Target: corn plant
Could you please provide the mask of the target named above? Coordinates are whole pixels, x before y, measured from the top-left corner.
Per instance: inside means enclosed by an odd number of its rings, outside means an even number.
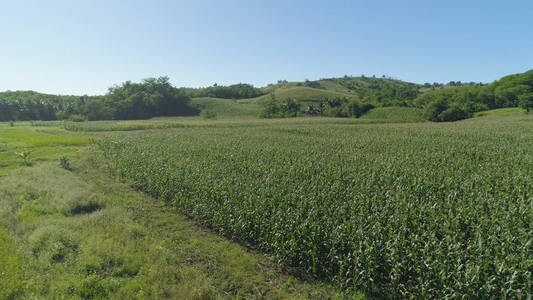
[[[98,144],[112,166],[138,189],[165,200],[193,218],[225,235],[253,245],[277,256],[281,262],[347,289],[357,289],[379,298],[531,298],[533,282],[533,122],[527,116],[522,118],[477,120],[452,124],[365,125],[359,126],[338,123],[302,124],[275,121],[256,126],[169,129],[165,131],[106,137]]]

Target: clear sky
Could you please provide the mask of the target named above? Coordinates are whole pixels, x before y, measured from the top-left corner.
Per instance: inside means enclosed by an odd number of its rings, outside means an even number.
[[[262,86],[280,79],[295,81],[352,75],[385,75],[412,82],[447,82],[451,80],[490,82],[506,75],[533,69],[533,1],[470,1],[466,0],[426,1],[324,1],[259,0],[121,1],[72,0],[66,1],[12,1],[0,0],[0,90],[36,90],[41,92],[65,94],[104,94],[110,86],[127,80],[138,81],[144,78],[168,75],[175,86],[195,87],[244,82]]]

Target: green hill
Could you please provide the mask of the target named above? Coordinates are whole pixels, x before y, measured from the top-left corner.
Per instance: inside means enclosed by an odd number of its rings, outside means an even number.
[[[484,111],[479,112],[474,115],[475,117],[490,116],[506,116],[517,115],[521,115],[525,113],[525,110],[521,108],[515,107],[511,107],[513,108],[503,108]]]

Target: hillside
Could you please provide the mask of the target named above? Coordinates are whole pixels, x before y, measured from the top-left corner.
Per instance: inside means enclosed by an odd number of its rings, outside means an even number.
[[[45,94],[31,91],[0,92],[0,121],[19,120],[51,120],[62,119],[83,120],[144,119],[161,116],[201,115],[208,118],[215,117],[227,118],[232,117],[257,117],[258,115],[274,117],[291,117],[303,115],[317,115],[337,117],[358,117],[375,107],[411,107],[425,110],[423,118],[433,121],[453,121],[471,117],[482,111],[519,106],[530,111],[533,107],[533,70],[523,73],[508,75],[490,84],[451,82],[445,84],[435,83],[418,84],[390,78],[381,78],[361,76],[320,79],[315,81],[288,82],[281,80],[276,83],[259,88],[243,83],[226,86],[214,85],[210,87],[193,89],[189,88],[178,88],[171,86],[167,77],[145,79],[142,83],[132,83],[128,81],[110,90],[111,92],[103,96],[65,96]],[[290,110],[267,114],[261,113],[267,104],[272,106],[272,102],[278,106],[277,110]],[[398,119],[408,119],[411,117],[398,116]]]

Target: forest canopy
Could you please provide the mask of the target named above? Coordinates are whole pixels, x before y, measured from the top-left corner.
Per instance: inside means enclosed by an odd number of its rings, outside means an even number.
[[[119,86],[111,87],[105,96],[58,96],[41,94],[34,92],[6,92],[0,94],[0,121],[21,120],[46,120],[67,119],[75,121],[85,120],[136,119],[145,119],[160,116],[181,116],[198,114],[197,110],[189,105],[190,97],[185,89],[173,87],[169,82],[169,77],[146,78],[140,83],[135,83],[128,81]]]

